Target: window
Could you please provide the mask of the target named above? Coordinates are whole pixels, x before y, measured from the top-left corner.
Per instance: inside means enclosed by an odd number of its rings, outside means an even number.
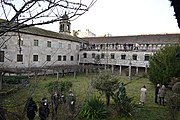
[[[111,53],[111,59],[115,59],[115,54],[113,53]]]
[[[47,61],[51,61],[51,55],[47,55]]]
[[[60,27],[60,31],[63,32],[64,30],[64,24],[61,24]]]
[[[144,60],[147,61],[149,61],[149,57],[150,58],[149,54],[145,54]]]
[[[76,50],[79,50],[79,45],[76,45]]]
[[[71,56],[70,59],[72,62],[74,60],[74,56]]]
[[[122,60],[125,60],[126,59],[126,55],[124,54],[122,54],[121,57]]]
[[[70,25],[67,25],[67,30],[70,31]]]
[[[59,48],[62,48],[62,43],[59,43]]]
[[[47,47],[51,47],[51,41],[47,41]]]
[[[137,60],[137,55],[135,53],[132,57],[133,60]]]
[[[33,55],[33,61],[38,61],[38,55]]]
[[[66,61],[66,56],[64,54],[63,58],[63,61]]]
[[[77,56],[77,62],[79,59],[79,53]]]
[[[34,40],[34,46],[39,46],[39,41],[38,40]]]
[[[0,51],[0,62],[4,62],[4,51]]]
[[[83,58],[87,58],[87,53],[83,53]]]
[[[92,58],[95,58],[95,53],[92,53]]]
[[[61,55],[58,55],[58,61],[61,61],[62,57]]]
[[[104,59],[105,58],[105,54],[103,53],[101,53],[101,58]]]
[[[68,44],[68,49],[71,49],[71,44]]]
[[[23,55],[19,54],[17,54],[17,62],[23,62]]]

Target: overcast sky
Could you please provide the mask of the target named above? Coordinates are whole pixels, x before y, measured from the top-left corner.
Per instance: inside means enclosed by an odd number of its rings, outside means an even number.
[[[180,29],[178,27],[177,22],[174,15],[173,7],[170,6],[170,4],[169,0],[97,0],[97,1],[91,9],[83,15],[74,21],[71,22],[71,29],[74,30],[80,30],[84,31],[88,29],[97,35],[102,35],[106,33],[110,33],[114,36],[129,35],[152,34],[171,33],[180,33]],[[43,28],[58,32],[59,28],[57,23],[53,24],[49,25],[43,26]],[[85,1],[87,0],[83,0],[81,1]]]

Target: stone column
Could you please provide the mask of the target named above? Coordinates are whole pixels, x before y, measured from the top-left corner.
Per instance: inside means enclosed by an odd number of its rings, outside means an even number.
[[[122,66],[120,64],[119,69],[119,74],[122,75]]]
[[[131,62],[129,65],[129,74],[128,78],[130,81],[132,77],[131,74]]]
[[[3,79],[2,72],[0,72],[0,90],[2,90],[2,85]]]
[[[111,68],[112,70],[112,75],[114,72],[114,66],[113,64]]]
[[[59,80],[59,72],[57,72],[57,80]]]
[[[145,68],[145,73],[147,73],[147,65]]]
[[[136,67],[136,75],[138,75],[138,67]]]

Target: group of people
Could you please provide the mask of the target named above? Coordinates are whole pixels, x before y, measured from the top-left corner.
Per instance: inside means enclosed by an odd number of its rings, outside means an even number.
[[[36,104],[32,97],[30,97],[29,99],[28,97],[27,104],[27,116],[29,120],[34,120],[34,119],[36,115],[37,111],[39,111],[39,114],[40,120],[46,120],[48,117],[50,113],[49,105],[48,102],[47,98],[43,98],[39,107],[39,109],[38,109]],[[52,114],[52,120],[57,120],[57,113],[59,104],[61,103],[61,104],[66,102],[64,95],[60,95],[56,90],[53,94],[52,92],[51,98]],[[74,113],[75,109],[75,105],[76,99],[74,94],[70,89],[67,99],[67,103],[69,111],[71,115]]]
[[[161,105],[161,104],[164,105],[165,105],[165,98],[166,90],[165,85],[160,86],[160,84],[157,84],[155,88],[155,103],[159,104],[158,103]],[[147,90],[145,84],[140,90],[140,103],[138,104],[144,105],[146,98]]]
[[[159,99],[159,103],[161,106],[161,104],[165,105],[165,100],[166,90],[165,85],[160,86],[160,84],[157,84],[155,90],[155,103],[159,104],[158,103],[158,99]]]
[[[27,106],[27,116],[29,120],[34,120],[34,118],[36,114],[37,110],[38,112],[37,106],[35,102],[31,96],[29,99],[28,97]],[[39,110],[39,116],[41,120],[46,120],[49,115],[50,109],[49,111],[48,102],[46,98],[43,98],[40,105]]]

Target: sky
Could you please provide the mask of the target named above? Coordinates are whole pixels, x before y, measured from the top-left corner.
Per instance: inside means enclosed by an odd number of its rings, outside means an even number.
[[[173,7],[170,6],[170,4],[169,0],[97,0],[97,1],[91,9],[86,13],[73,22],[71,27],[76,30],[78,29],[83,30],[88,29],[98,35],[103,35],[101,34],[109,33],[113,35],[113,36],[130,35],[151,34],[173,33],[179,33],[180,31],[176,19],[175,19]]]
[[[101,36],[108,33],[112,35],[113,36],[135,35],[150,34],[155,34],[176,33],[180,33],[176,19],[175,19],[173,7],[170,6],[170,1],[168,0],[97,0],[97,1],[89,10],[89,11],[84,14],[77,19],[73,21],[71,21],[71,30],[79,30],[84,31],[87,29],[94,33],[98,36]],[[59,31],[59,23],[57,22],[55,23],[41,26],[37,26],[48,30],[49,30],[57,32]],[[89,2],[92,0],[80,0],[83,2]]]

